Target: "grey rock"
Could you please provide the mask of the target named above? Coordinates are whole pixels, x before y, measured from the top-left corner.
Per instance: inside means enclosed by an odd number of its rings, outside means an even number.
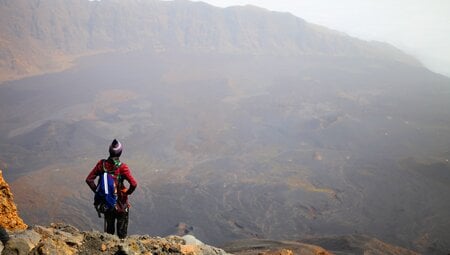
[[[7,242],[2,253],[2,255],[28,255],[30,251],[34,248],[29,242],[22,238],[13,238]]]
[[[186,245],[203,245],[203,242],[202,242],[195,237],[196,236],[190,235],[184,235],[182,238],[185,242]]]
[[[81,232],[76,228],[73,226],[67,224],[61,223],[53,223],[52,222],[51,227],[57,230],[59,230],[67,233],[74,234]]]
[[[201,247],[200,245],[200,254],[205,255],[228,255],[230,254],[226,252],[222,249],[221,249],[206,245],[202,245]]]
[[[202,241],[198,240],[195,236],[191,235],[185,235],[181,238],[185,241],[185,245],[194,245],[198,246],[200,250],[200,254],[205,255],[224,255],[229,254],[224,251],[224,250],[214,247],[204,244]]]
[[[58,249],[58,248],[51,240],[47,239],[42,241],[41,241],[38,246],[37,246],[29,253],[32,255],[56,255],[63,254],[64,252]]]
[[[42,236],[45,237],[52,236],[54,234],[54,230],[50,228],[48,228],[38,225],[34,226],[33,226],[32,230],[36,232]]]
[[[19,232],[11,235],[11,239],[7,242],[2,253],[3,254],[8,254],[6,255],[13,254],[27,254],[38,244],[41,239],[41,235],[36,232],[32,230],[26,230],[28,231]]]

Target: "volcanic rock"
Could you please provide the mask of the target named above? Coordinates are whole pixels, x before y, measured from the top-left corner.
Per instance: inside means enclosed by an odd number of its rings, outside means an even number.
[[[14,202],[14,198],[9,186],[4,179],[0,169],[0,226],[1,226],[8,230],[22,230],[27,228],[27,226],[20,217],[16,206]]]
[[[163,238],[159,237],[151,237],[147,235],[134,235],[124,239],[120,239],[116,236],[96,231],[81,231],[70,225],[60,223],[52,224],[48,227],[40,226],[35,226],[30,229],[18,232],[13,232],[10,239],[6,244],[2,254],[43,254],[84,254],[88,255],[105,254],[125,254],[129,255],[140,254],[173,254],[196,255],[224,255],[228,254],[224,250],[206,245],[198,241],[199,245],[193,244],[187,244],[183,238],[178,236],[171,236]],[[195,239],[195,237],[190,237],[190,239]]]

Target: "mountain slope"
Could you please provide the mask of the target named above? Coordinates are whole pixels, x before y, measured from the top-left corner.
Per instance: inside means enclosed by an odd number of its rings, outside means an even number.
[[[2,242],[6,240],[6,244],[0,243],[0,254],[46,254],[50,253],[67,254],[143,254],[151,253],[164,254],[205,255],[209,254],[222,255],[229,254],[221,249],[204,244],[193,236],[188,234],[191,227],[181,224],[178,230],[178,235],[173,235],[163,238],[159,237],[141,236],[129,236],[124,240],[120,240],[115,236],[94,231],[80,231],[73,226],[61,223],[53,223],[48,227],[36,225],[29,228],[24,224],[22,219],[18,216],[16,206],[13,200],[13,196],[0,171],[0,187],[1,217],[0,226],[9,229],[8,239],[2,236]],[[296,254],[302,255],[319,254],[323,255],[332,254],[317,246],[295,242],[280,242],[265,240],[242,240],[231,244],[226,247],[227,251],[242,255],[245,250],[251,249],[251,253],[247,251],[244,254],[252,254],[258,252],[258,254],[272,254],[282,247],[281,251],[291,255],[294,250]],[[388,252],[393,248],[378,241],[378,246],[383,245],[381,251]],[[409,254],[404,249],[396,248],[401,252],[395,254]],[[332,241],[331,237],[328,242]]]
[[[319,55],[358,56],[388,59],[414,64],[419,62],[392,47],[379,43],[368,43],[322,27],[310,24],[301,19],[285,13],[277,13],[254,7],[236,7],[221,9],[204,4],[185,1],[120,1],[116,0],[100,1],[67,1],[61,0],[45,1],[35,0],[31,1],[23,0],[14,1],[2,0],[0,4],[0,32],[2,36],[0,43],[0,81],[3,81],[45,72],[62,70],[70,66],[72,61],[80,56],[109,51],[149,48],[156,52],[178,50],[203,52],[236,53],[247,53],[261,55]]]
[[[292,240],[307,235],[319,235],[363,233],[391,243],[432,254],[433,249],[444,251],[448,245],[446,235],[449,204],[447,198],[448,159],[449,81],[420,68],[386,62],[330,57],[301,58],[244,56],[158,55],[136,52],[90,58],[73,71],[14,82],[2,89],[13,95],[23,95],[23,101],[4,108],[26,103],[42,93],[49,97],[58,95],[64,101],[35,102],[39,105],[55,105],[53,112],[11,112],[10,118],[18,121],[0,127],[10,133],[10,138],[4,137],[1,158],[8,164],[19,204],[26,208],[24,216],[31,223],[48,224],[60,219],[81,228],[97,228],[90,190],[84,184],[84,178],[98,159],[105,156],[109,137],[120,137],[126,146],[123,160],[130,165],[139,181],[139,188],[134,196],[130,229],[133,233],[170,234],[167,230],[181,222],[193,226],[195,235],[209,243],[219,244],[226,241],[248,237]],[[43,118],[62,119],[66,125],[49,125],[64,128],[53,134],[63,134],[75,126],[97,137],[97,143],[85,143],[86,132],[75,132],[64,138],[51,134],[48,124],[34,128],[30,124]],[[113,95],[120,88],[122,92],[133,90],[139,96],[126,98],[113,106],[100,100],[103,94]],[[63,90],[86,91],[75,104],[70,102],[73,94],[63,94]],[[41,194],[36,205],[28,203],[30,194]],[[139,70],[141,63],[158,68]],[[63,188],[61,192],[52,192],[56,184]],[[67,144],[60,147],[53,146],[67,139]],[[24,126],[31,127],[22,132],[14,131]],[[15,155],[18,165],[7,155]],[[114,70],[106,76],[103,70]]]

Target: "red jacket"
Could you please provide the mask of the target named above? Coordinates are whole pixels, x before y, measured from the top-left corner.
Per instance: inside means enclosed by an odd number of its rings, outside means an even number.
[[[121,165],[114,171],[114,175],[113,177],[116,183],[116,187],[118,187],[118,192],[117,209],[120,213],[120,211],[125,211],[125,209],[130,207],[128,200],[128,195],[132,194],[137,187],[137,183],[131,173],[130,169],[125,163],[121,163]],[[112,171],[115,167],[113,163],[108,160],[100,160],[92,170],[86,178],[86,182],[94,193],[95,191],[96,193],[97,185],[94,180],[99,176],[103,174],[103,162],[105,162],[104,165],[107,171]],[[129,184],[129,188],[127,189],[123,182],[125,179]],[[116,177],[120,176],[119,181]]]

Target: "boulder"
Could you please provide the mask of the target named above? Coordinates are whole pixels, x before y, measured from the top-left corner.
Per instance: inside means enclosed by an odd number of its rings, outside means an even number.
[[[37,246],[41,239],[41,236],[36,232],[32,230],[28,230],[24,231],[11,233],[10,239],[5,245],[2,255],[17,254],[29,254],[29,252]]]

